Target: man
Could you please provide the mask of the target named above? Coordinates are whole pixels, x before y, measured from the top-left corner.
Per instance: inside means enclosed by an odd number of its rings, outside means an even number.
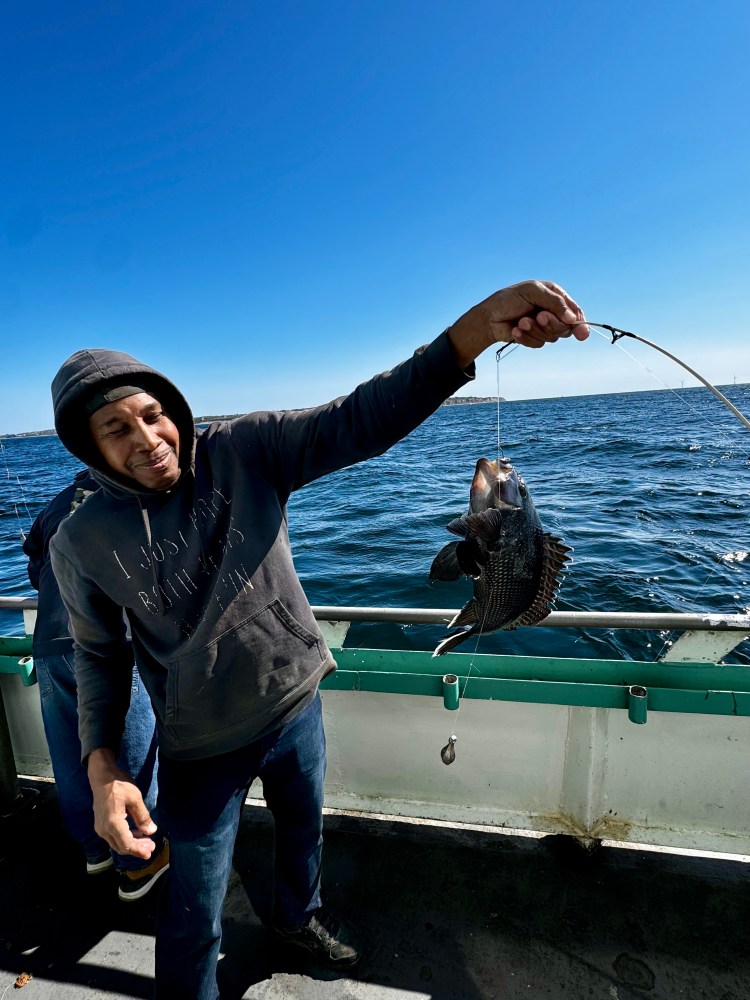
[[[325,746],[317,684],[335,668],[293,567],[286,522],[286,504],[290,493],[322,475],[381,453],[406,435],[473,376],[473,359],[500,340],[537,348],[571,333],[581,340],[588,336],[580,308],[557,285],[526,281],[491,295],[409,360],[329,404],[306,410],[249,414],[196,432],[189,406],[171,381],[128,355],[98,350],[78,352],[63,364],[52,385],[57,432],[65,447],[90,466],[102,489],[58,531],[52,545],[53,566],[72,622],[79,684],[82,752],[93,790],[98,831],[116,850],[146,858],[156,828],[136,789],[115,765],[132,656],[125,642],[123,608],[131,628],[134,651],[156,712],[160,749],[160,815],[171,846],[170,880],[157,927],[155,996],[160,1000],[215,1000],[221,912],[241,807],[250,782],[259,775],[275,820],[274,927],[280,937],[341,969],[355,964],[362,952],[351,930],[321,905],[320,883]],[[130,833],[128,815],[141,836]]]
[[[83,470],[37,516],[22,547],[28,558],[29,581],[39,594],[37,619],[33,636],[32,650],[38,681],[42,717],[55,779],[59,806],[66,829],[82,846],[86,856],[86,870],[89,875],[98,875],[114,867],[118,873],[118,895],[122,901],[134,901],[145,896],[169,867],[168,847],[159,835],[156,841],[157,849],[152,860],[111,852],[109,845],[95,832],[92,793],[86,772],[81,765],[81,746],[78,733],[77,690],[73,659],[74,646],[69,627],[68,619],[50,563],[49,544],[61,521],[71,515],[98,487],[87,470]],[[155,720],[148,695],[134,666],[130,702],[120,746],[119,766],[132,777],[150,810],[156,803],[156,743]]]

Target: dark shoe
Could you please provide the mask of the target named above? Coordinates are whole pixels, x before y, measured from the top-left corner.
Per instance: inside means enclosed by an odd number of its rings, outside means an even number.
[[[133,871],[123,871],[119,873],[119,882],[118,897],[124,901],[134,901],[142,898],[151,890],[158,880],[169,868],[169,846],[167,841],[165,840],[162,848],[147,867]]]
[[[312,913],[303,927],[296,931],[276,930],[283,941],[307,950],[318,960],[334,968],[347,968],[355,965],[362,956],[362,948],[354,932],[348,925],[334,917],[323,906]]]
[[[114,863],[110,852],[105,855],[104,854],[94,858],[87,858],[86,865],[86,870],[88,875],[98,875],[112,868]]]

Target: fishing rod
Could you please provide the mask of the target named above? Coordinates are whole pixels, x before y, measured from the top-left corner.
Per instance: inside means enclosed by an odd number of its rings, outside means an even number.
[[[750,422],[739,409],[733,405],[729,399],[707,380],[685,362],[656,343],[632,332],[620,329],[608,324],[593,322],[585,319],[586,325],[606,330],[611,334],[613,346],[621,337],[628,337],[639,341],[661,353],[679,365],[697,379],[717,397],[740,421],[746,428],[750,430]]]
[[[699,381],[715,395],[746,428],[750,429],[750,420],[722,393],[706,379],[690,366],[675,355],[654,342],[632,332],[621,329],[608,324],[595,322],[587,319],[580,321],[586,325],[609,331],[613,345],[624,336],[635,339],[661,353],[679,365]],[[502,353],[509,348],[514,349],[520,345],[511,341],[505,344],[496,351],[496,360],[499,361]]]

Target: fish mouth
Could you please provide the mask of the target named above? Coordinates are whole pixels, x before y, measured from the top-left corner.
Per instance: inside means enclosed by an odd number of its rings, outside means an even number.
[[[522,506],[519,477],[511,463],[505,459],[491,460],[482,457],[477,463],[470,491],[470,508],[472,512],[479,513],[490,508],[510,512],[519,510]]]

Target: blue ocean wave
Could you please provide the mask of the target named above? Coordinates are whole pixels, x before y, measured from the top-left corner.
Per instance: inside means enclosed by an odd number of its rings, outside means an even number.
[[[501,448],[526,480],[546,530],[562,537],[575,550],[556,604],[562,610],[737,613],[750,607],[749,436],[706,389],[504,402],[500,405]],[[447,522],[466,511],[474,467],[478,457],[498,457],[498,409],[494,403],[444,407],[404,441],[371,462],[333,474],[293,495],[289,508],[290,531],[298,571],[312,604],[460,608],[471,595],[471,582],[429,584],[428,575],[433,556],[453,537],[446,530]],[[0,593],[18,596],[31,594],[19,538],[43,506],[80,468],[53,437],[3,439],[0,454]],[[538,628],[497,633],[480,639],[479,651],[542,655],[654,659],[670,639],[657,633]],[[348,645],[431,650],[445,631],[442,627],[362,623],[351,626]],[[750,385],[724,389],[740,411],[750,411]],[[0,611],[0,634],[21,632],[20,616]],[[750,664],[750,647],[746,644],[727,659]]]

